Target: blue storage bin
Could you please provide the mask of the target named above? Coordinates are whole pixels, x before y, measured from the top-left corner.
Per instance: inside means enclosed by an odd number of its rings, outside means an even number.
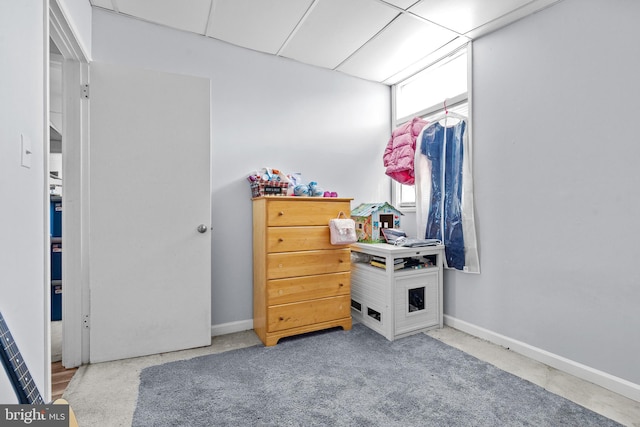
[[[51,280],[62,280],[62,243],[55,242],[51,244]]]
[[[62,237],[62,198],[53,195],[50,199],[50,232],[52,237]]]
[[[51,321],[57,321],[62,320],[62,283],[51,284]]]

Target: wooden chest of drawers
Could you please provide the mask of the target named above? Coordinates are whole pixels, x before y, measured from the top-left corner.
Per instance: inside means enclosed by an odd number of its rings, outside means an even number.
[[[331,218],[336,218],[341,211],[349,216],[351,199],[343,198],[279,197],[259,197],[253,199],[253,257],[254,279],[254,330],[266,346],[274,345],[283,337],[339,326],[347,330],[352,326],[350,303],[350,246],[331,246],[328,224]]]

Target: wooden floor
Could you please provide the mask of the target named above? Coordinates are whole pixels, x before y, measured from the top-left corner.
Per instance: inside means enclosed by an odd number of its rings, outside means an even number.
[[[57,400],[55,399],[61,398],[68,385],[78,368],[67,369],[63,367],[61,361],[57,362],[53,362],[51,366],[52,374],[52,400]]]

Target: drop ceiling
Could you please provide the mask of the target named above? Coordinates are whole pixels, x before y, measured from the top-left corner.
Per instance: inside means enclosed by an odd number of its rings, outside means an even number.
[[[92,6],[166,26],[206,36],[246,48],[341,72],[365,79],[391,85],[411,75],[465,43],[545,8],[561,0],[263,0],[89,0]]]

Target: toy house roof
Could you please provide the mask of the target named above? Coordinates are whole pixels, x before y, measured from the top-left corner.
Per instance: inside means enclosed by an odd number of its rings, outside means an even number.
[[[381,202],[379,203],[363,203],[358,206],[351,211],[351,217],[367,217],[381,209],[386,208],[391,210],[400,215],[405,215],[387,202]]]

